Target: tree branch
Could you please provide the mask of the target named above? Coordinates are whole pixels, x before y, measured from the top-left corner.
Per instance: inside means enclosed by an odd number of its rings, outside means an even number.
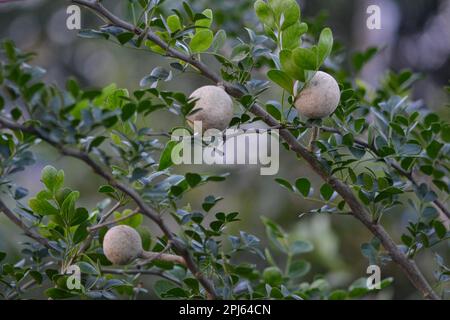
[[[116,180],[114,176],[109,172],[105,170],[98,164],[87,154],[79,150],[68,147],[58,142],[52,140],[42,129],[23,125],[16,123],[4,118],[0,118],[0,125],[11,130],[19,130],[33,134],[57,149],[64,155],[79,159],[89,166],[96,174],[102,177],[112,186],[126,194],[139,206],[141,213],[145,215],[153,221],[161,230],[173,244],[174,251],[184,258],[186,266],[197,279],[205,290],[209,299],[213,299],[217,298],[213,284],[205,276],[198,268],[193,258],[190,253],[182,242],[178,241],[158,213],[158,212],[148,205],[146,203],[136,191],[123,182]]]
[[[412,173],[409,172],[403,169],[398,163],[393,160],[380,157],[384,160],[385,163],[395,169],[396,172],[410,181],[414,186],[418,187],[419,185],[418,181],[413,177]],[[368,142],[361,139],[355,138],[354,143],[360,146],[371,151],[376,155],[379,156],[377,149],[372,145],[371,146]],[[438,199],[434,199],[433,204],[446,216],[450,219],[450,210]],[[334,128],[326,127],[321,127],[321,130],[326,132],[340,134],[342,137],[343,133],[339,130]],[[436,193],[431,186],[428,186],[428,189]]]
[[[373,221],[370,214],[354,194],[350,187],[331,175],[311,153],[299,143],[295,137],[286,129],[280,129],[280,135],[297,155],[301,156],[324,181],[331,185],[336,192],[343,198],[351,209],[354,216],[368,228],[379,239],[383,246],[390,254],[394,262],[398,264],[416,288],[428,299],[440,299],[440,297],[435,293],[413,261],[407,258],[387,233],[382,226]],[[99,175],[105,178],[109,183],[128,195],[138,204],[144,214],[154,221],[169,238],[173,238],[172,234],[156,212],[146,204],[135,190],[116,180],[110,173],[105,171],[86,154],[79,151],[70,149],[53,141],[49,141],[41,137],[59,149],[63,154],[77,158],[85,162]],[[216,84],[222,84],[230,95],[239,99],[243,94],[238,88],[226,83],[206,65],[194,58],[172,48],[149,29],[146,38],[166,50],[166,55],[188,63],[199,70],[201,74],[208,78]],[[143,31],[131,24],[117,17],[109,11],[98,1],[80,0],[72,0],[72,2],[89,8],[104,17],[114,25],[135,33],[140,36]],[[184,245],[174,242],[174,246],[185,259],[189,269],[195,275],[210,294],[214,292],[213,287],[206,278],[196,272],[197,268]],[[279,122],[269,114],[259,105],[259,104],[255,104],[248,110],[259,117],[270,126],[280,126]]]

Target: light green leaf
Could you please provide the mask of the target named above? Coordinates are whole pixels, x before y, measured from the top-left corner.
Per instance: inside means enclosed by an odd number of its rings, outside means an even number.
[[[163,152],[162,153],[160,158],[158,170],[161,171],[172,166],[173,165],[172,158],[172,149],[179,143],[176,141],[169,141],[166,146]]]
[[[212,49],[214,52],[218,52],[223,46],[225,43],[227,37],[226,32],[222,29],[215,34],[212,45]]]
[[[283,71],[296,80],[305,81],[305,77],[304,70],[301,69],[294,61],[291,50],[282,50],[279,54],[280,61],[281,65]]]
[[[206,9],[201,13],[205,16],[209,18],[205,18],[201,19],[195,21],[195,26],[204,27],[204,28],[208,28],[211,26],[213,19],[213,14],[211,9]],[[204,29],[199,28],[195,30],[197,31],[197,32]]]
[[[275,21],[274,14],[272,10],[267,4],[267,3],[261,0],[255,1],[254,8],[257,16],[260,21],[264,24],[268,26],[273,29],[275,26]]]
[[[272,9],[274,13],[275,17],[276,24],[280,27],[285,28],[299,20],[300,16],[300,10],[296,1],[297,0],[269,0],[269,5]]]
[[[55,215],[59,214],[59,210],[57,209],[52,205],[51,205],[49,201],[42,199],[35,198],[31,198],[29,201],[29,205],[33,212],[42,216],[49,215]]]
[[[319,65],[321,65],[330,54],[332,50],[333,44],[333,37],[332,32],[330,28],[324,28],[321,33],[319,38],[318,47],[318,55]]]
[[[45,166],[41,173],[41,180],[43,183],[47,188],[49,190],[53,193],[57,192],[60,188],[61,189],[64,183],[64,172],[61,170],[57,171],[54,167],[50,166]]]
[[[317,54],[316,53],[317,47],[314,47],[310,48],[298,48],[292,51],[292,55],[295,63],[301,68],[307,70],[317,70],[318,66]]]
[[[269,79],[277,84],[291,94],[293,93],[293,88],[294,84],[292,79],[284,72],[280,70],[270,70],[267,74],[267,75]]]
[[[298,48],[301,44],[301,36],[308,31],[308,27],[306,23],[300,23],[298,20],[297,22],[282,31],[282,48],[285,49],[292,49]]]
[[[174,14],[175,15],[170,15],[167,19],[167,24],[169,28],[171,33],[174,33],[182,29],[182,26],[180,20],[178,16]]]
[[[192,39],[190,43],[190,47],[193,52],[196,53],[203,52],[207,50],[211,45],[213,41],[213,33],[211,30],[203,29],[197,32]]]

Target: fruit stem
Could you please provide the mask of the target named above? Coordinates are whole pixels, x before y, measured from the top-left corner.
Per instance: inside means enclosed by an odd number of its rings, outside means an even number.
[[[143,251],[139,257],[139,258],[146,259],[145,264],[150,263],[150,262],[155,260],[159,261],[163,261],[170,262],[183,265],[186,266],[186,262],[184,258],[180,256],[176,255],[163,253],[159,252],[153,252]]]
[[[316,126],[313,126],[312,129],[311,137],[309,142],[308,149],[310,152],[314,152],[314,143],[317,139],[319,135],[320,131],[320,128]]]

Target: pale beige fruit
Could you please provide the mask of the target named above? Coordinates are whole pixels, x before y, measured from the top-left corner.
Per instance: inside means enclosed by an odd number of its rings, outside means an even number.
[[[140,234],[134,229],[125,225],[118,225],[108,230],[103,241],[103,251],[108,260],[113,263],[119,265],[125,265],[142,255],[143,249]]]
[[[141,237],[135,229],[126,225],[119,225],[111,228],[105,235],[103,242],[103,250],[107,259],[114,264],[119,265],[126,265],[138,258],[144,259],[164,261],[183,265],[187,265],[183,257],[176,255],[157,252],[150,252],[143,250]]]
[[[310,81],[306,85],[296,97],[294,104],[299,113],[304,116],[311,119],[322,119],[332,114],[338,105],[340,100],[340,89],[335,79],[330,75],[321,71],[317,71]]]
[[[230,97],[222,87],[209,85],[198,88],[190,96],[191,99],[198,99],[192,111],[200,109],[200,110],[187,117],[188,122],[191,127],[194,127],[194,121],[202,121],[202,131],[205,131],[209,129],[216,129],[222,131],[228,127],[233,116],[233,103]]]

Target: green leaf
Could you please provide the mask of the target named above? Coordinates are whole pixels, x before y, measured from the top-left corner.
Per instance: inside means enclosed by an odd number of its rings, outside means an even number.
[[[192,39],[190,43],[190,47],[191,49],[194,53],[198,53],[206,51],[211,45],[213,41],[213,33],[211,30],[203,29],[197,32]]]
[[[298,22],[299,22],[301,15],[300,8],[296,0],[285,0],[283,6],[283,14],[284,20],[282,24],[281,29],[284,30]]]
[[[296,1],[297,0],[269,0],[269,4],[273,11],[275,15],[275,20],[278,26],[284,29],[288,27],[300,19],[300,9]]]
[[[155,292],[158,297],[162,298],[163,294],[176,286],[171,282],[166,280],[160,280],[155,283],[154,287],[153,287]]]
[[[37,214],[42,216],[49,215],[58,215],[60,211],[53,206],[47,200],[35,198],[31,198],[29,201],[29,205],[33,212]]]
[[[212,45],[212,49],[214,52],[218,52],[223,46],[225,44],[227,37],[226,31],[222,29],[218,31],[217,32],[214,37]]]
[[[71,220],[70,223],[71,226],[75,226],[80,224],[84,222],[89,218],[89,214],[87,210],[84,208],[77,208],[75,211],[74,215]]]
[[[292,255],[294,255],[306,253],[310,252],[314,249],[313,245],[309,242],[305,241],[297,240],[290,245],[290,251]]]
[[[84,261],[79,261],[81,262],[77,262],[77,266],[79,267],[82,274],[93,275],[98,275],[99,273],[96,267],[92,264]]]
[[[267,112],[272,116],[279,121],[282,119],[282,116],[281,112],[278,108],[271,104],[267,104],[266,107]]]
[[[265,217],[261,217],[261,218],[263,222],[266,227],[266,232],[268,236],[269,239],[274,246],[282,252],[286,253],[290,252],[286,242],[287,238],[287,235],[281,227],[273,221]]]
[[[281,270],[277,267],[274,266],[266,268],[263,272],[263,278],[265,282],[272,286],[279,286],[283,281],[283,276]]]
[[[324,28],[321,33],[319,38],[318,47],[318,51],[317,49],[318,55],[319,65],[321,65],[330,54],[332,50],[333,44],[333,37],[332,32],[330,28]]]
[[[1,252],[0,250],[0,262],[3,261],[6,256],[6,253],[5,252]]]
[[[115,188],[109,185],[102,185],[98,190],[99,193],[114,193],[116,191]]]
[[[72,191],[65,199],[62,205],[61,206],[61,214],[64,220],[68,223],[70,223],[74,217],[76,211],[75,210],[75,204],[80,195],[78,191]]]
[[[135,113],[137,108],[136,104],[132,103],[128,103],[123,106],[122,111],[121,117],[122,121],[126,121],[130,119]]]
[[[172,158],[172,151],[175,146],[180,142],[176,141],[169,141],[166,145],[166,146],[162,153],[159,161],[159,165],[158,169],[159,171],[164,170],[172,166],[173,165]]]
[[[282,32],[282,42],[281,44],[283,49],[293,49],[291,50],[298,48],[301,44],[301,36],[305,33],[306,33],[308,29],[308,25],[305,23],[300,23],[298,20],[297,22],[287,28],[283,31]]]
[[[293,93],[293,88],[294,84],[292,79],[284,72],[280,70],[277,70],[273,69],[268,72],[267,75],[269,79],[277,84],[291,94]]]
[[[286,180],[281,178],[276,178],[275,181],[283,187],[284,187],[290,191],[294,192],[295,191],[293,186]]]
[[[58,170],[51,166],[45,166],[41,173],[41,180],[43,183],[47,188],[49,190],[54,194],[55,193],[60,189],[61,189],[64,183],[64,173],[62,170]]]
[[[88,223],[84,223],[80,225],[79,225],[76,230],[73,236],[73,242],[76,244],[81,242],[86,239],[89,234],[89,232],[87,228],[89,225]]]
[[[447,230],[446,232],[446,227],[440,221],[436,220],[433,222],[433,226],[436,232],[437,236],[441,239],[443,239],[445,237]]]
[[[148,228],[143,226],[139,226],[135,228],[136,230],[139,234],[142,240],[142,245],[144,250],[150,250],[151,244],[152,243],[151,234]]]
[[[77,296],[77,295],[65,290],[57,288],[50,288],[45,291],[45,295],[53,299],[66,299],[71,298]]]
[[[310,263],[306,261],[302,260],[297,260],[292,263],[289,268],[288,273],[289,277],[292,278],[296,278],[301,277],[305,275],[310,271],[311,267]]]
[[[450,143],[450,124],[445,124],[443,127],[441,132],[441,136],[444,142],[449,143]]]
[[[120,225],[127,225],[133,228],[137,228],[138,227],[142,224],[143,220],[143,216],[140,214],[135,214],[130,217],[126,219],[119,222]],[[117,220],[131,214],[133,211],[129,209],[125,209],[122,213],[116,212],[114,214],[114,219]]]
[[[330,199],[334,192],[333,188],[328,184],[326,183],[322,185],[320,189],[320,193],[323,199],[327,201]]]
[[[169,28],[171,33],[174,33],[182,29],[182,26],[180,20],[178,16],[174,14],[175,15],[170,15],[167,19],[167,24]]]
[[[123,45],[127,43],[133,38],[135,34],[131,32],[122,32],[116,36],[120,44]]]
[[[40,272],[33,270],[31,271],[30,272],[30,276],[35,280],[38,285],[42,284],[43,278],[42,274]]]
[[[193,188],[199,184],[202,180],[201,176],[199,174],[195,173],[187,173],[185,176],[186,180],[191,188]]]
[[[268,26],[273,29],[275,26],[275,19],[274,14],[272,10],[268,5],[267,3],[261,0],[257,0],[254,5],[255,12],[259,20],[264,24]]]
[[[294,61],[291,50],[282,50],[279,54],[280,61],[281,65],[283,71],[293,78],[304,82],[305,81],[305,77],[304,70],[301,69]]]
[[[208,212],[214,207],[217,202],[223,199],[222,197],[216,197],[212,195],[208,195],[210,196],[205,197],[204,201],[202,204],[202,208],[207,212]]]
[[[426,149],[427,154],[433,159],[436,159],[439,153],[443,146],[443,144],[435,140],[433,140],[428,146]]]
[[[348,295],[346,291],[344,290],[335,290],[329,295],[328,299],[331,300],[344,300],[346,299]]]
[[[206,18],[199,19],[195,21],[195,26],[204,27],[204,28],[208,28],[211,26],[213,19],[213,14],[211,9],[205,9],[202,13]],[[198,32],[203,29],[198,28],[197,31]]]
[[[404,192],[400,189],[395,187],[390,187],[382,191],[376,196],[374,201],[377,202],[379,202],[394,195],[398,194],[402,194]]]
[[[307,197],[308,196],[310,192],[311,184],[309,180],[305,178],[300,178],[295,181],[295,185],[298,191],[305,197]]]
[[[293,58],[295,63],[301,68],[305,70],[317,70],[319,64],[318,63],[318,58],[316,52],[315,53],[317,47],[313,47],[309,49],[307,48],[297,48],[293,50],[292,55]]]
[[[89,29],[79,30],[78,35],[79,37],[91,39],[108,39],[109,37],[109,35],[103,32],[102,32],[95,30]]]

